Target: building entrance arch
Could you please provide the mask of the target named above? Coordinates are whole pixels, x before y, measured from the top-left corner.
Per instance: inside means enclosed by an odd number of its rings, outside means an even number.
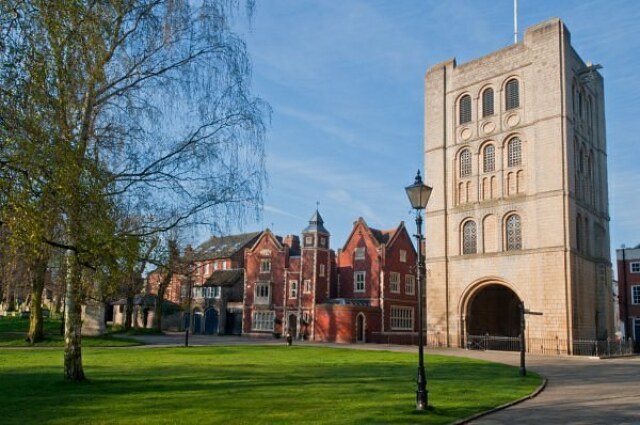
[[[520,335],[521,329],[519,306],[522,301],[511,288],[504,284],[496,282],[491,282],[477,287],[468,297],[464,311],[465,325],[464,331],[467,337],[472,336],[483,336],[516,337]]]

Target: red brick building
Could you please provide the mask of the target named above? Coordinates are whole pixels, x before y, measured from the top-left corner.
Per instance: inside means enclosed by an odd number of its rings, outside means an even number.
[[[640,244],[634,248],[623,248],[617,250],[617,270],[619,290],[618,297],[619,303],[620,319],[624,326],[625,336],[633,338],[638,346],[638,341],[640,341]]]
[[[415,272],[416,254],[403,222],[396,229],[385,231],[369,228],[362,218],[357,220],[347,241],[337,257],[330,247],[330,236],[318,211],[316,211],[301,236],[302,245],[298,236],[277,237],[267,229],[245,253],[245,279],[243,313],[243,333],[251,335],[290,335],[318,341],[411,343],[415,341],[417,324],[415,320],[417,307]]]
[[[240,334],[242,327],[242,308],[244,276],[244,250],[254,244],[262,232],[241,234],[218,237],[214,236],[194,249],[187,247],[182,260],[191,264],[191,276],[175,274],[165,293],[165,300],[181,305],[184,311],[180,323],[176,325],[172,322],[167,323],[168,327],[184,329],[189,325],[192,333],[217,334]],[[156,272],[151,272],[147,279],[146,294],[156,294],[161,276]],[[189,287],[191,287],[191,295],[189,298]]]

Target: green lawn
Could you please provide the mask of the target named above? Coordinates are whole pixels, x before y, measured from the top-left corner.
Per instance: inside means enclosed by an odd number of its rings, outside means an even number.
[[[29,327],[29,319],[16,317],[4,317],[0,319],[0,347],[9,347],[32,346],[25,340]],[[35,344],[35,346],[42,347],[61,347],[65,344],[60,334],[61,326],[61,320],[57,319],[44,319],[45,340]],[[102,347],[119,347],[124,346],[139,345],[140,343],[132,339],[122,338],[115,338],[110,334],[94,337],[83,337],[83,346]]]
[[[0,349],[0,416],[2,424],[190,424],[303,424],[425,424],[448,423],[531,393],[540,383],[540,378],[531,374],[526,378],[519,377],[517,368],[468,359],[440,356],[428,356],[426,362],[431,411],[419,415],[414,411],[416,362],[415,354],[299,346],[278,346],[193,347],[189,348],[88,348],[82,351],[85,371],[91,381],[82,384],[63,382],[62,377],[62,350],[24,349]]]

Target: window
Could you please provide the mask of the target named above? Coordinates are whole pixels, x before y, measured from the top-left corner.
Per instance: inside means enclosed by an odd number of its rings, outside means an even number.
[[[413,308],[409,307],[400,307],[392,306],[391,309],[390,321],[390,325],[392,330],[413,330]]]
[[[495,146],[489,143],[483,150],[483,172],[486,173],[495,171]]]
[[[298,290],[298,282],[296,281],[290,281],[289,286],[290,286],[289,293],[289,297],[292,298],[297,298]]]
[[[494,92],[492,88],[487,88],[489,89],[484,90],[482,94],[482,116],[485,117],[490,116],[494,114]]]
[[[313,245],[313,236],[306,236],[304,240],[305,240],[305,246],[307,246],[308,247]]]
[[[270,300],[270,283],[256,283],[255,294],[255,304],[269,304]]]
[[[320,240],[320,245],[321,247],[325,247],[326,245],[326,239],[325,237],[321,237]]]
[[[521,149],[521,141],[518,137],[511,139],[508,143],[507,149],[508,157],[507,159],[508,167],[514,167],[520,165],[522,160]]]
[[[354,273],[354,292],[365,292],[365,272],[361,271]]]
[[[326,266],[324,264],[320,264],[319,269],[319,275],[320,277],[324,277],[325,275],[325,270]]]
[[[260,272],[263,273],[270,272],[271,270],[271,259],[261,259],[260,268]]]
[[[271,311],[265,312],[253,312],[252,328],[253,330],[262,331],[273,331],[274,329],[275,316],[275,312]]]
[[[408,295],[414,295],[415,293],[415,276],[411,275],[406,275],[405,278],[405,293]]]
[[[304,289],[303,287],[304,293],[308,293],[307,294],[312,292],[312,289],[311,280],[304,280]]]
[[[393,293],[399,293],[400,291],[400,274],[397,272],[390,272],[389,278],[390,284],[390,292]]]
[[[357,260],[364,260],[365,256],[365,247],[359,247],[355,249],[354,254],[354,259]]]
[[[471,98],[469,95],[465,95],[460,99],[459,108],[459,124],[463,124],[467,123],[471,121]]]
[[[511,79],[506,83],[505,98],[506,110],[514,109],[519,107],[519,83],[517,79]]]
[[[203,288],[201,287],[193,287],[192,290],[192,298],[196,299],[203,298]]]
[[[206,263],[204,267],[204,274],[208,276],[209,274],[210,276],[210,263]]]
[[[222,262],[222,269],[225,270],[227,269],[227,262],[228,261],[224,260]]]
[[[506,248],[508,250],[518,250],[522,249],[521,225],[521,221],[518,215],[515,214],[508,217],[506,221],[506,235],[507,239]]]
[[[463,226],[463,254],[475,254],[477,251],[477,236],[476,223],[473,221],[467,221]]]
[[[217,287],[206,287],[202,288],[202,297],[206,299],[219,298],[221,293],[221,288],[216,286]]]
[[[399,250],[399,252],[400,262],[405,263],[406,263],[407,250]]]
[[[220,267],[219,261],[215,261],[214,264],[214,270],[218,270]]]
[[[471,161],[471,153],[469,149],[464,149],[460,154],[460,177],[467,177],[471,175],[472,168]]]
[[[631,262],[630,265],[630,273],[640,273],[640,262]]]
[[[640,286],[633,286],[631,287],[632,291],[632,304],[636,305],[639,304],[640,304]]]

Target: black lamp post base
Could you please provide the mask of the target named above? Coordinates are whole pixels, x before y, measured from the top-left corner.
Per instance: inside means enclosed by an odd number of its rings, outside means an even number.
[[[422,391],[418,390],[416,393],[416,410],[421,411],[428,410],[428,395],[426,390]]]

